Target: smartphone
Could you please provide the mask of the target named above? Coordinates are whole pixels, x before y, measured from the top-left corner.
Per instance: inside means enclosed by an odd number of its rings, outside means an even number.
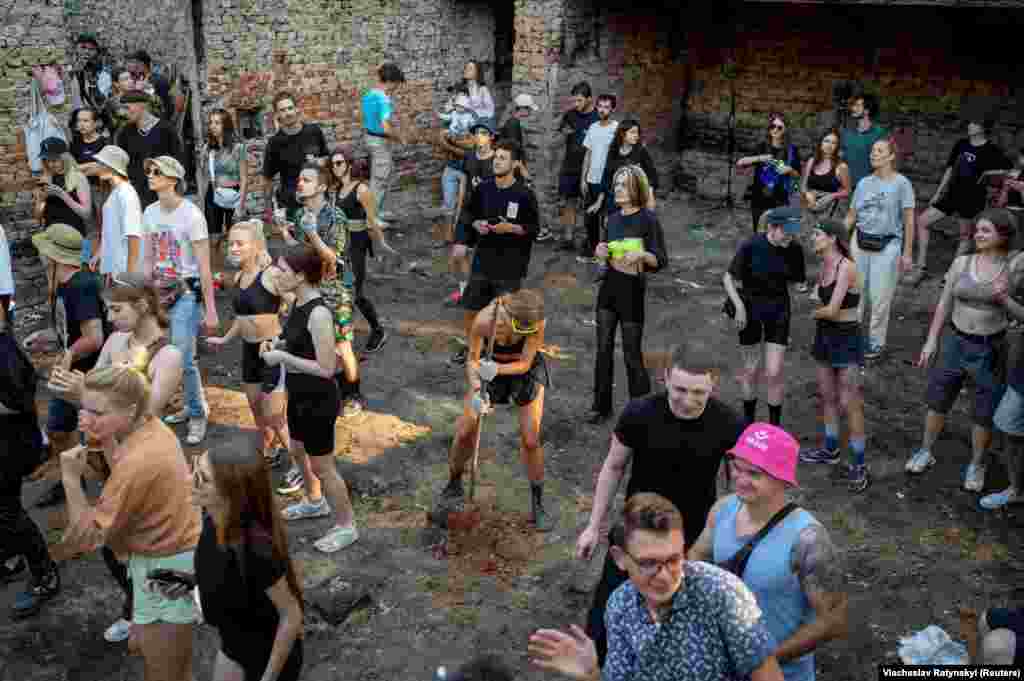
[[[147,579],[153,580],[172,585],[179,585],[184,586],[190,589],[196,587],[196,580],[195,575],[181,571],[169,569],[156,569],[151,571],[147,575]]]

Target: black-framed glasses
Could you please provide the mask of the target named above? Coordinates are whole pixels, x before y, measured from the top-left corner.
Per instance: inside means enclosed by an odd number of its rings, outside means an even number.
[[[630,558],[642,576],[650,578],[655,576],[664,568],[669,570],[681,568],[685,560],[685,551],[674,555],[664,559],[638,559],[623,547],[621,550]]]

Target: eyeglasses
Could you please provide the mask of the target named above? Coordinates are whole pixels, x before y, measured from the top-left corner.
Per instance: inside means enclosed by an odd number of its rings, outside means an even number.
[[[661,560],[657,559],[638,559],[634,556],[630,552],[623,548],[622,551],[629,556],[632,561],[636,566],[638,571],[642,576],[650,578],[656,576],[663,567],[669,570],[678,569],[682,566],[685,560],[685,551]]]

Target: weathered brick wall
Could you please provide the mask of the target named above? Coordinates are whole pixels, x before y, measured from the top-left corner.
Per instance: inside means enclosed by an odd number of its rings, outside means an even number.
[[[736,93],[736,157],[749,153],[766,136],[766,115],[773,110],[786,113],[791,136],[805,157],[812,152],[818,135],[835,120],[832,86],[843,79],[864,82],[880,96],[880,122],[895,133],[901,147],[900,170],[913,181],[919,197],[925,200],[935,191],[952,145],[966,133],[960,113],[995,102],[998,124],[992,139],[1007,151],[1024,146],[1024,98],[1012,51],[1024,21],[1024,10],[934,10],[920,7],[852,8],[793,6],[780,14],[775,7],[746,5],[736,37],[735,79],[730,82]],[[688,147],[680,161],[691,187],[708,196],[723,196],[728,166],[726,159],[730,80],[722,68],[726,50],[701,45],[700,35],[688,35],[693,45],[693,86],[689,96]],[[869,32],[875,44],[901,46],[872,49],[856,44],[856,38]],[[732,186],[736,197],[742,194],[750,179],[742,178]]]
[[[396,108],[401,124],[418,129],[421,140],[434,141],[439,122],[435,113],[448,96],[444,89],[460,78],[466,59],[479,59],[493,79],[495,23],[493,10],[487,2],[392,0],[338,3],[330,0],[299,1],[261,0],[205,0],[203,4],[203,34],[205,59],[200,65],[203,113],[217,106],[236,113],[239,109],[269,111],[274,94],[281,89],[294,92],[306,120],[322,125],[330,142],[362,146],[360,99],[363,92],[375,83],[377,66],[388,59],[399,64],[408,81],[397,97]],[[430,200],[428,193],[441,169],[440,159],[428,142],[396,149],[396,168],[391,207]],[[250,171],[255,180],[262,164],[263,142],[251,144]]]

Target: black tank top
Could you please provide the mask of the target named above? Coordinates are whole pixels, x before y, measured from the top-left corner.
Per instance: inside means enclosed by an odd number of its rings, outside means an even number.
[[[520,337],[517,341],[505,346],[495,341],[494,348],[494,354],[499,355],[521,355],[525,344],[525,337]]]
[[[831,299],[836,286],[836,282],[843,259],[840,259],[836,267],[833,282],[826,286],[819,286],[819,298],[823,305],[828,305]],[[859,306],[860,299],[860,292],[853,292],[848,289],[840,305],[840,309],[853,309]]]
[[[244,316],[276,313],[280,306],[281,298],[268,292],[262,284],[262,277],[265,270],[261,270],[251,284],[245,288],[240,288],[233,302],[233,307],[236,314]]]
[[[821,175],[815,173],[813,168],[814,162],[812,159],[812,167],[809,173],[808,178],[807,186],[809,190],[829,193],[833,193],[838,191],[841,185],[836,173],[836,168],[834,164],[828,173]]]
[[[67,224],[86,236],[85,223],[60,197],[48,196],[45,203],[44,221],[47,226],[59,223]],[[65,186],[65,177],[60,175],[53,177],[52,183],[62,188]],[[73,198],[78,199],[77,192],[69,192]]]
[[[309,318],[312,312],[317,306],[326,306],[322,297],[317,297],[302,305],[295,305],[288,319],[282,335],[285,342],[286,351],[297,357],[316,361],[316,353],[312,336],[308,329]]]
[[[357,195],[359,184],[356,184],[349,193],[343,197],[339,195],[336,205],[342,209],[349,220],[358,221],[367,219],[366,211],[363,206],[359,203]]]

